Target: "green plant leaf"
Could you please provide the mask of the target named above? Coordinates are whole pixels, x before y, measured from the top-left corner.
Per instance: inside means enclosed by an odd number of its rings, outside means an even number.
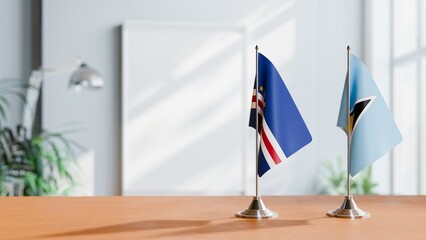
[[[325,175],[320,176],[322,186],[321,188],[321,192],[332,194],[346,194],[346,187],[347,175],[346,170],[343,166],[343,162],[341,158],[337,157],[336,161],[327,161],[323,163],[325,170]],[[375,194],[374,190],[378,184],[372,181],[372,170],[370,166],[356,176],[351,179],[351,193],[356,194]]]
[[[75,147],[66,137],[59,133],[53,133],[45,131],[42,135],[38,135],[31,138],[15,134],[9,129],[4,128],[0,130],[0,152],[9,152],[10,160],[6,159],[7,154],[0,155],[4,157],[0,159],[0,185],[4,186],[6,182],[3,177],[9,173],[25,171],[25,176],[22,176],[24,187],[24,195],[54,195],[62,193],[59,190],[64,187],[58,185],[66,184],[63,186],[72,188],[75,184],[75,179],[71,170],[71,163],[77,166],[75,159],[72,155]],[[15,147],[11,148],[13,142],[19,148]],[[12,156],[22,156],[17,159]]]

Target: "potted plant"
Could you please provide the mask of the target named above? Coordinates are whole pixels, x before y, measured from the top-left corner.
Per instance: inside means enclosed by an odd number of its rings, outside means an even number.
[[[346,193],[347,170],[344,165],[341,157],[337,157],[337,158],[334,162],[330,161],[325,162],[324,165],[326,172],[320,178],[322,186],[320,192],[324,194],[341,195],[347,194]],[[375,189],[378,184],[372,180],[372,169],[370,165],[363,171],[359,173],[354,177],[351,178],[350,187],[352,193],[356,195],[367,195],[376,194]]]
[[[75,160],[74,147],[81,147],[76,143],[64,136],[67,131],[58,132],[42,131],[31,136],[26,135],[27,129],[19,124],[14,131],[8,127],[4,126],[4,121],[7,117],[7,111],[10,106],[8,95],[17,97],[25,103],[25,96],[24,91],[31,87],[27,84],[23,82],[15,80],[0,80],[0,194],[4,196],[30,196],[53,195],[68,195],[75,182],[74,174],[72,169],[77,166]]]

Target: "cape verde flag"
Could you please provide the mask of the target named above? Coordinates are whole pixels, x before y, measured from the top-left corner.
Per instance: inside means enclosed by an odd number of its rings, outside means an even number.
[[[272,167],[278,164],[312,141],[312,137],[288,90],[278,72],[274,66],[266,57],[259,53],[258,56],[258,83],[259,89],[258,94],[258,119],[259,125],[258,129],[260,136],[260,145],[258,165],[258,175],[261,176],[265,173]],[[256,128],[256,96],[257,92],[255,85],[253,93],[249,126]]]

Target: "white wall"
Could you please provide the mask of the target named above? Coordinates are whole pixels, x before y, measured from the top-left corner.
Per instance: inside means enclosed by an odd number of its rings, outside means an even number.
[[[30,4],[30,0],[1,0],[0,3],[0,79],[7,78],[26,80],[29,76],[31,69],[31,45]],[[7,125],[14,128],[14,125],[20,122],[22,110],[22,105],[20,101],[15,98],[11,98],[12,105],[9,111]]]
[[[70,63],[79,56],[100,71],[105,77],[106,87],[100,92],[84,92],[77,94],[66,90],[67,81],[66,74],[44,82],[43,109],[43,122],[46,127],[56,126],[75,120],[83,123],[90,128],[73,136],[79,142],[88,148],[95,158],[95,195],[114,195],[120,193],[120,102],[121,60],[120,25],[126,20],[213,22],[227,23],[244,25],[249,31],[249,46],[259,44],[263,53],[270,58],[279,69],[311,131],[314,140],[311,144],[261,179],[262,194],[313,194],[318,183],[321,161],[333,159],[338,155],[345,156],[345,139],[343,134],[335,125],[346,68],[346,47],[349,43],[356,54],[362,53],[362,40],[361,1],[343,1],[335,0],[317,1],[313,0],[285,1],[272,0],[268,1],[255,0],[245,1],[203,1],[185,0],[179,1],[97,0],[44,0],[43,5],[43,64],[55,66]],[[254,61],[248,63],[251,70],[250,79],[254,77]],[[247,187],[253,189],[251,181]],[[251,151],[247,156],[254,156]],[[254,175],[254,170],[248,173]]]
[[[383,96],[394,116],[395,121],[401,132],[403,141],[393,149],[392,153],[387,154],[374,165],[373,172],[374,180],[379,183],[377,191],[381,194],[409,195],[426,193],[426,166],[423,162],[426,147],[424,139],[426,135],[425,128],[421,127],[425,114],[426,99],[423,94],[426,89],[424,82],[426,77],[425,68],[422,63],[426,64],[424,51],[421,51],[421,40],[426,38],[417,36],[422,32],[420,25],[424,26],[424,18],[426,11],[426,5],[421,1],[398,1],[379,0],[366,2],[365,8],[366,12],[366,23],[365,36],[366,40],[365,49],[368,61],[367,63]],[[422,3],[423,8],[417,7],[417,3]],[[422,33],[426,33],[425,28]]]

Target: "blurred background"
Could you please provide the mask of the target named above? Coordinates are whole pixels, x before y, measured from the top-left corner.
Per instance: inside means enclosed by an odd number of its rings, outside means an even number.
[[[346,46],[350,45],[353,53],[366,63],[393,114],[404,138],[402,143],[355,178],[353,188],[357,194],[426,194],[425,129],[421,124],[426,116],[426,83],[426,3],[421,0],[340,1],[336,0],[238,0],[228,1],[162,0],[158,1],[138,0],[0,0],[0,77],[4,82],[1,88],[13,93],[3,97],[6,118],[2,121],[2,172],[2,195],[252,195],[254,191],[255,163],[254,130],[247,127],[255,69],[255,44],[259,45],[260,51],[272,61],[282,76],[311,132],[314,141],[260,178],[260,194],[268,195],[342,194],[345,182],[346,136],[336,125],[346,70]],[[70,88],[71,67],[77,58],[87,62],[102,78],[105,85],[100,89],[75,91]],[[34,90],[33,82],[27,82],[39,67],[53,67],[55,74],[48,74],[44,71],[37,77],[42,80],[39,101],[29,93]],[[15,126],[24,123],[29,105],[34,117],[33,133],[20,135]],[[9,90],[14,81],[22,83],[16,90]],[[24,95],[24,101],[14,92],[20,90]],[[15,152],[9,156],[7,145]],[[13,138],[3,129],[11,129]]]

